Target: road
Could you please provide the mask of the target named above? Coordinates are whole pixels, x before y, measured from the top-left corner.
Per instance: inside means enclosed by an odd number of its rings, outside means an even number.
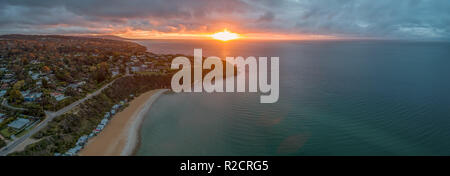
[[[16,147],[27,139],[29,138],[45,127],[47,124],[55,118],[69,111],[78,105],[89,99],[94,96],[98,95],[99,93],[117,80],[117,78],[94,92],[75,102],[55,112],[46,111],[45,114],[46,114],[46,118],[41,122],[24,135],[20,137],[15,139],[9,143],[5,147],[0,150],[0,156],[5,156],[11,152],[14,151],[15,147]]]
[[[22,111],[25,111],[27,109],[15,107],[9,105],[6,98],[4,100],[3,98],[2,104],[3,106],[9,108],[10,109]]]

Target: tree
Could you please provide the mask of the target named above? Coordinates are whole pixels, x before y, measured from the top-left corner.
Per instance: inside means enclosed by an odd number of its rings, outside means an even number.
[[[47,107],[48,110],[48,106],[52,106],[56,105],[57,102],[55,98],[48,93],[48,91],[44,91],[42,97],[41,102],[43,106],[43,107]]]
[[[120,65],[119,70],[119,71],[121,74],[125,74],[126,72],[126,67],[122,65]]]
[[[72,78],[69,72],[65,71],[57,71],[55,75],[58,80],[67,82],[71,82],[72,80]]]
[[[24,99],[20,91],[16,89],[13,88],[10,92],[9,94],[8,101],[11,102],[18,104],[22,103],[24,100]]]
[[[95,78],[98,83],[102,82],[108,78],[109,76],[110,78],[109,68],[108,64],[105,62],[100,62],[102,63],[98,64],[95,74]]]
[[[45,79],[43,79],[41,80],[43,88],[48,88],[48,81]]]
[[[19,90],[25,85],[25,81],[23,80],[21,80],[17,82],[13,85],[13,89],[18,90]]]
[[[78,93],[76,90],[71,87],[67,87],[64,93],[66,96],[76,96]]]
[[[48,73],[52,70],[47,66],[44,66],[43,65],[42,70],[44,73]]]
[[[5,145],[6,147],[6,142],[4,142],[1,138],[0,140],[0,148],[4,147]]]

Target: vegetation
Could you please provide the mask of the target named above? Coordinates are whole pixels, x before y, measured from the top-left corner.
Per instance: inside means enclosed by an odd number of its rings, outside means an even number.
[[[56,118],[33,137],[40,141],[26,147],[24,151],[12,154],[13,155],[52,155],[56,152],[63,153],[74,145],[75,141],[82,135],[89,134],[98,124],[103,117],[104,113],[110,110],[112,106],[122,100],[130,99],[130,94],[137,95],[152,89],[169,87],[171,75],[176,71],[169,69],[171,60],[178,55],[158,55],[147,52],[145,47],[132,42],[93,38],[63,36],[15,35],[1,35],[0,40],[0,64],[1,90],[6,93],[3,97],[9,106],[0,106],[0,111],[7,116],[0,125],[0,132],[6,137],[12,134],[19,135],[26,134],[26,130],[19,134],[9,129],[7,125],[18,118],[26,118],[34,122],[45,119],[45,111],[56,111],[82,98],[114,80],[119,79],[98,95],[87,100],[70,111]],[[138,72],[133,76],[127,76],[130,70]]]
[[[42,130],[34,136],[37,139],[41,139],[40,141],[26,147],[24,151],[13,153],[10,155],[53,155],[54,152],[63,153],[74,146],[77,140],[80,136],[88,134],[96,127],[103,117],[104,113],[109,111],[114,104],[116,104],[122,100],[130,98],[130,94],[137,95],[153,89],[162,88],[168,88],[170,84],[170,76],[159,76],[137,75],[139,76],[126,77],[120,78],[107,88],[100,94],[92,98],[81,104],[71,112],[58,117],[49,123],[47,127]]]
[[[1,139],[0,140],[0,148],[1,148],[5,146],[6,146],[6,142]]]

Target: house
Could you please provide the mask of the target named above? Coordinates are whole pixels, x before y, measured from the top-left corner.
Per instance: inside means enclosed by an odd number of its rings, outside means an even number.
[[[28,102],[31,102],[36,101],[41,97],[42,93],[38,92],[40,93],[31,93],[25,96],[24,95],[24,100]]]
[[[9,124],[8,123],[8,127],[13,128],[15,130],[20,130],[27,126],[30,122],[30,120],[22,118],[19,118],[17,119]]]
[[[27,91],[20,91],[20,92],[24,98],[25,97],[29,94],[30,94],[30,90],[25,90]]]
[[[105,116],[103,117],[108,118],[110,117],[110,112],[106,112]]]
[[[113,77],[119,74],[120,72],[116,70],[112,70],[111,73],[112,78]]]
[[[82,89],[79,88],[87,82],[85,81],[81,81],[81,82],[70,84],[67,86],[70,87],[75,90],[79,89],[77,90],[80,92],[82,92]]]
[[[5,83],[1,85],[0,89],[4,90],[9,88],[9,84],[7,83]]]
[[[8,78],[7,79],[14,77],[14,74],[13,74],[7,73],[9,74],[4,74],[4,78]]]
[[[105,126],[108,122],[108,119],[103,119],[100,124]]]
[[[14,82],[14,80],[12,79],[2,79],[2,83],[6,83],[5,84]]]
[[[39,73],[35,73],[31,75],[32,80],[36,80],[39,79],[40,75]]]
[[[7,92],[7,90],[1,90],[0,93],[0,97],[3,97]]]
[[[103,130],[104,129],[104,125],[100,125],[102,124],[98,125],[94,131],[95,135],[96,134]]]
[[[118,104],[116,104],[112,106],[113,109],[117,109],[121,106]]]
[[[95,133],[93,132],[89,134],[88,138],[91,138],[95,136]]]
[[[55,92],[51,93],[51,95],[52,96],[58,101],[60,101],[66,98],[64,95],[64,94],[58,92]]]
[[[65,154],[65,155],[69,156],[73,156],[77,154],[75,153],[77,153],[83,148],[80,146],[75,146],[75,147],[68,150]]]
[[[77,146],[82,146],[87,142],[88,138],[88,136],[86,135],[82,136],[81,136],[76,143]]]
[[[29,63],[34,64],[40,64],[41,62],[37,60],[33,60]]]
[[[56,90],[60,92],[64,92],[65,90],[65,88],[61,87],[57,87]]]

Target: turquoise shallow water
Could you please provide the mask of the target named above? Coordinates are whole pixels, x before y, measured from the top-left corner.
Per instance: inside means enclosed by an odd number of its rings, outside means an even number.
[[[358,41],[286,41],[282,42],[244,41],[235,41],[224,43],[211,41],[163,40],[139,41],[155,53],[179,53],[193,55],[193,48],[203,48],[204,55],[233,56],[280,56],[280,98],[276,104],[260,104],[258,93],[187,93],[162,95],[153,105],[143,124],[141,133],[142,143],[136,155],[450,155],[450,44],[435,42]]]

